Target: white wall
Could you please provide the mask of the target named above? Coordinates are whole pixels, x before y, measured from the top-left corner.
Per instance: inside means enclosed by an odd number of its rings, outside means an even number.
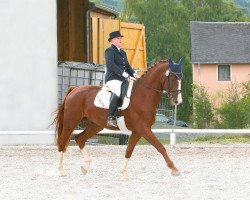
[[[36,131],[47,130],[48,125],[52,122],[51,113],[57,108],[57,33],[56,0],[0,0],[0,131]]]

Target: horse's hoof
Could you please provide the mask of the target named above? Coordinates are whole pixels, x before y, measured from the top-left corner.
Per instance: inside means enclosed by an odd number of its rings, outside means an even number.
[[[127,179],[128,178],[128,174],[126,170],[121,170],[120,172],[123,178]]]
[[[86,175],[88,171],[89,170],[87,170],[82,166],[81,165],[81,170],[84,175]]]
[[[59,177],[66,177],[66,174],[60,174]]]
[[[65,177],[66,175],[64,171],[60,171],[59,174],[60,177]]]
[[[64,167],[58,167],[58,173],[60,177],[62,177],[66,176],[65,172],[63,168]]]
[[[171,173],[172,176],[180,176],[182,174],[177,170],[173,171],[175,170],[173,170]]]

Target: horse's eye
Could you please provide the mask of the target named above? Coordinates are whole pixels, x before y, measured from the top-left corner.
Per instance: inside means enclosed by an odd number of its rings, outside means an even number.
[[[171,77],[170,81],[172,82],[176,81],[176,77]]]

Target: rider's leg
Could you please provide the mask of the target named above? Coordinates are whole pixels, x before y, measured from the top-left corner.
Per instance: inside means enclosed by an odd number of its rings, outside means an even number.
[[[111,80],[106,83],[109,88],[112,92],[110,100],[110,103],[108,117],[107,126],[112,126],[117,127],[117,123],[115,118],[114,117],[116,113],[118,105],[120,99],[121,91],[121,87],[122,81],[116,80]]]
[[[116,113],[118,106],[118,104],[120,99],[116,94],[112,93],[111,96],[109,109],[108,116],[107,126],[112,126],[117,127],[116,119],[114,117]]]

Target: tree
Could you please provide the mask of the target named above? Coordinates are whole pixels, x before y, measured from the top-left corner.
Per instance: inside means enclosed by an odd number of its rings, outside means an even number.
[[[191,65],[189,65],[190,59],[189,53],[190,49],[188,29],[188,21],[182,20],[187,18],[187,13],[184,7],[178,1],[168,0],[163,1],[161,0],[150,1],[142,0],[135,1],[127,0],[125,3],[125,11],[122,16],[123,20],[128,20],[133,19],[133,21],[144,24],[146,28],[147,61],[148,61],[171,58],[177,61],[184,56],[185,58],[183,70],[185,74],[185,77],[182,81],[182,85],[187,85],[190,87],[182,87],[183,103],[178,111],[178,115],[184,120],[189,121],[189,116],[192,111],[192,105],[188,103],[189,94],[192,92],[191,82],[192,83],[192,73]],[[185,108],[185,111],[182,109]]]

